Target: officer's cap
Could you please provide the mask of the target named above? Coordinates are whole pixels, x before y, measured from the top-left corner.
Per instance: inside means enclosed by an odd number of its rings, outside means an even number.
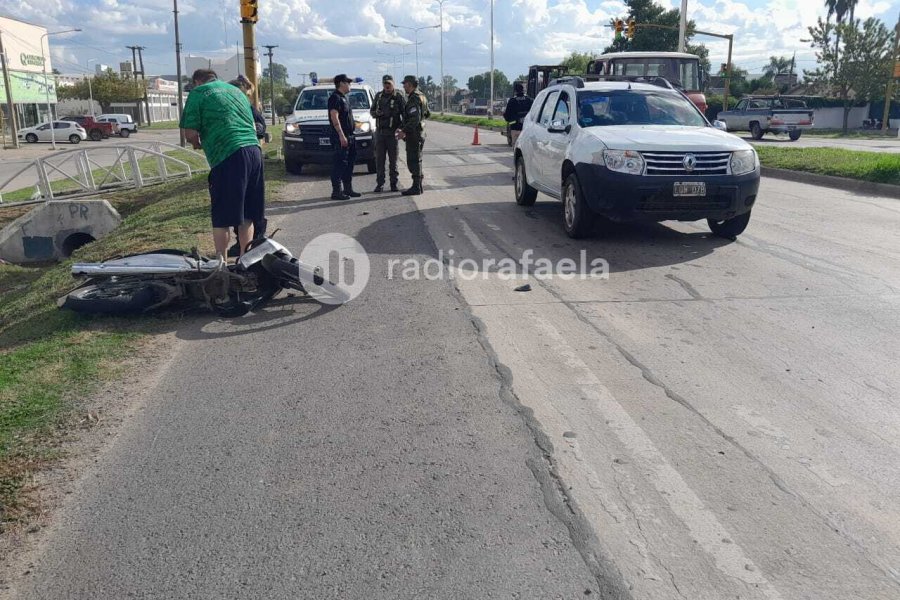
[[[388,74],[389,75],[384,75],[382,79],[383,84],[386,83],[393,83],[393,81],[394,81],[392,76]]]
[[[403,82],[404,84],[409,83],[415,86],[419,85],[418,84],[418,79],[413,75],[408,75],[404,77]]]

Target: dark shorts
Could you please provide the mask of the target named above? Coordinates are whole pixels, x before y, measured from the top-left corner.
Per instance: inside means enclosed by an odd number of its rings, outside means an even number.
[[[236,227],[247,221],[259,222],[264,216],[264,181],[261,148],[255,145],[240,148],[223,161],[211,169],[208,178],[211,207],[212,225],[216,228]]]

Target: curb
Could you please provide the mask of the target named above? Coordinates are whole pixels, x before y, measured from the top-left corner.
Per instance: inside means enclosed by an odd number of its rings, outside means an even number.
[[[863,181],[839,177],[762,166],[761,171],[761,176],[814,185],[822,186],[862,194],[895,198],[900,199],[900,186],[896,185]]]

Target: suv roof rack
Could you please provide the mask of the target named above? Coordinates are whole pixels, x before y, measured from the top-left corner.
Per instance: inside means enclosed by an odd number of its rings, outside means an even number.
[[[618,82],[645,83],[668,89],[676,90],[679,88],[661,76],[644,76],[608,75],[602,75],[598,76],[591,76],[590,81],[609,81]]]
[[[584,78],[577,76],[565,76],[554,79],[548,85],[568,84],[572,84],[575,88],[584,88]]]

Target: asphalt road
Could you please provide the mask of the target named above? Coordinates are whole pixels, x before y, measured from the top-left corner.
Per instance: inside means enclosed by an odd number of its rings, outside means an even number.
[[[711,237],[703,223],[622,226],[587,241],[572,241],[561,231],[562,207],[546,197],[527,210],[512,202],[510,151],[499,134],[482,132],[482,147],[470,147],[471,129],[430,123],[425,162],[427,194],[412,201],[390,194],[332,203],[324,170],[299,177],[285,192],[296,201],[276,209],[282,240],[295,249],[324,231],[351,234],[368,250],[374,272],[362,296],[334,310],[281,298],[256,315],[231,322],[203,319],[180,322],[170,364],[93,467],[84,473],[44,536],[29,573],[13,582],[10,598],[544,598],[723,599],[889,600],[900,596],[900,373],[896,367],[900,305],[900,203],[776,180],[764,180],[749,230],[735,243]],[[460,261],[518,259],[532,249],[531,259],[606,259],[610,277],[529,279],[531,292],[514,292],[523,282]],[[453,280],[406,280],[397,261],[443,256]],[[363,176],[356,187],[369,190],[375,178]]]
[[[787,135],[777,135],[767,134],[760,140],[753,140],[749,133],[739,133],[745,140],[757,146],[773,146],[791,148],[816,148],[821,147],[873,152],[900,153],[900,138],[894,136],[879,138],[832,138],[823,136],[803,135],[797,141],[791,141]]]

